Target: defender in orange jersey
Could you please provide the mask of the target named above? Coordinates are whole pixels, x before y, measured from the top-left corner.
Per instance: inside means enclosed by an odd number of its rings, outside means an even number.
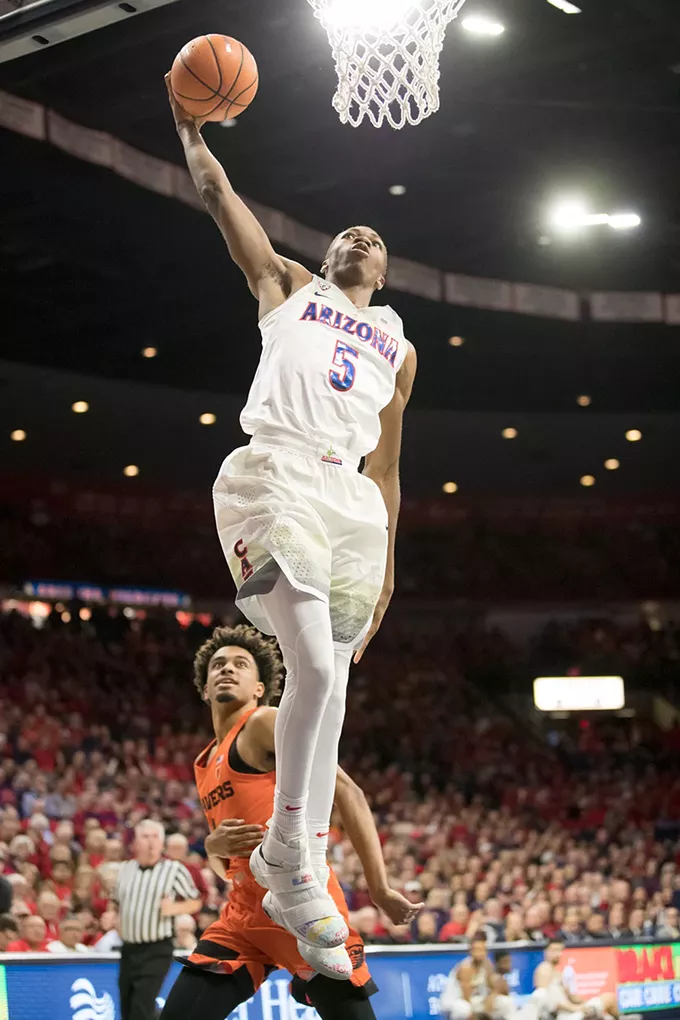
[[[375,1020],[369,997],[376,989],[365,961],[363,942],[352,928],[343,950],[312,950],[310,963],[310,949],[281,927],[263,910],[263,899],[269,895],[254,879],[249,869],[249,855],[261,842],[272,811],[275,786],[274,727],[277,710],[267,704],[279,694],[284,669],[276,645],[251,627],[219,628],[199,650],[194,661],[194,680],[203,699],[210,705],[216,738],[195,760],[195,773],[200,799],[211,830],[204,844],[214,872],[232,882],[232,891],[219,919],[205,931],[170,993],[160,1020],[221,1020],[254,994],[271,970],[281,966],[293,975],[292,992],[298,1001],[314,1006],[323,1020]],[[407,924],[421,908],[389,888],[378,835],[370,809],[360,788],[338,768],[335,799],[345,830],[361,861],[373,901],[396,924]],[[348,911],[336,876],[324,864],[314,868],[346,920]],[[338,953],[348,954],[351,976],[342,980],[323,961]]]

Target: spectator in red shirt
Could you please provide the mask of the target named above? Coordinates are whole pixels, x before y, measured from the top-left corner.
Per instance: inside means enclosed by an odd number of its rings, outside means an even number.
[[[64,819],[57,824],[54,833],[54,841],[51,852],[52,859],[54,860],[54,853],[57,847],[62,847],[69,851],[69,859],[72,859],[73,851],[78,848],[75,842],[73,822],[68,819]]]
[[[105,830],[100,827],[97,820],[94,826],[86,826],[89,830],[85,838],[85,850],[81,857],[80,864],[89,866],[90,868],[95,869],[105,861],[105,849],[107,838]]]
[[[124,847],[122,842],[118,837],[114,836],[107,839],[104,850],[105,858],[105,863],[116,863],[121,862],[124,858]]]
[[[184,783],[192,782],[193,777],[193,770],[191,765],[187,760],[186,754],[182,751],[177,751],[173,754],[172,761],[172,770],[174,778],[178,781]]]
[[[34,750],[34,758],[39,768],[46,773],[53,773],[56,767],[57,757],[54,748],[53,738],[47,734],[43,734],[38,741],[37,746]]]
[[[201,872],[201,867],[188,859],[188,840],[182,833],[175,833],[167,836],[165,846],[165,856],[172,860],[181,862],[187,869],[190,873],[202,901],[205,902],[208,896],[208,888]]]
[[[30,861],[35,854],[35,847],[32,840],[28,835],[20,834],[14,837],[9,845],[9,855],[10,871],[19,871],[21,866]]]
[[[26,877],[22,874],[17,872],[8,876],[8,880],[12,889],[12,905],[19,901],[26,903],[31,913],[36,913],[36,908],[33,893]]]
[[[19,939],[8,943],[6,949],[7,953],[31,953],[47,951],[47,928],[44,919],[37,915],[29,915],[22,918],[19,924]]]
[[[16,836],[20,833],[21,823],[17,809],[11,805],[4,807],[2,819],[0,822],[0,842],[9,845]],[[11,867],[4,870],[12,870]]]
[[[62,906],[62,910],[67,910],[70,908],[73,889],[73,871],[72,867],[68,862],[56,860],[52,864],[52,872],[49,884],[52,890],[58,898]]]
[[[62,910],[62,904],[58,896],[52,890],[45,889],[39,894],[36,905],[38,914],[44,921],[46,926],[47,941],[51,941],[58,938],[59,921]]]
[[[456,941],[460,940],[465,936],[468,926],[470,918],[470,910],[463,904],[457,904],[450,910],[450,920],[441,927],[438,940],[441,942]]]

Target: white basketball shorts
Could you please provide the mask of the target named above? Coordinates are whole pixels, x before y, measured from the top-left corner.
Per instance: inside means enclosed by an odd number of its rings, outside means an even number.
[[[248,446],[236,449],[224,460],[212,491],[219,537],[238,590],[236,604],[257,629],[274,634],[260,596],[271,590],[280,569],[296,589],[314,594],[329,604],[334,642],[359,646],[369,626],[384,580],[387,550],[387,511],[380,489],[371,479],[357,472],[357,462],[327,444],[320,445],[301,437],[258,431]]]

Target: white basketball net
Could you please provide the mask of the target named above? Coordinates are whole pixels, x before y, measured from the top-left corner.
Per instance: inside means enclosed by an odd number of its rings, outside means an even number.
[[[439,109],[439,59],[447,26],[463,5],[464,0],[309,0],[316,16],[325,28],[331,45],[339,83],[332,103],[342,122],[358,126],[366,115],[377,128],[386,120],[393,128],[400,129],[407,123],[415,125]]]

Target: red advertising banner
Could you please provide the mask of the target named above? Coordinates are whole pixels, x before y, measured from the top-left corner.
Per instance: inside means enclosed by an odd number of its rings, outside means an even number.
[[[616,993],[615,949],[613,947],[571,948],[567,945],[564,950],[559,967],[563,974],[564,983],[570,992],[585,1000],[599,995],[604,992]]]

